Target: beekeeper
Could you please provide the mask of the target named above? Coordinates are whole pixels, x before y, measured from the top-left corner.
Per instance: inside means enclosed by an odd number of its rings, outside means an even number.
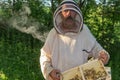
[[[58,7],[54,13],[53,17],[54,27],[49,33],[45,43],[41,50],[40,62],[41,68],[43,75],[46,80],[60,80],[60,76],[57,74],[60,74],[62,72],[72,68],[80,65],[83,64],[88,61],[88,57],[92,57],[100,59],[105,65],[107,63],[109,59],[109,55],[100,45],[96,40],[94,36],[93,36],[88,28],[84,23],[83,25],[83,17],[81,11],[77,5],[73,0],[63,0]]]

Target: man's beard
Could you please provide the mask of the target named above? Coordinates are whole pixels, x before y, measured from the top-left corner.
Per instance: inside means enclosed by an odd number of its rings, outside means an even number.
[[[76,20],[70,16],[68,17],[67,18],[63,20],[63,24],[64,28],[68,29],[72,29],[76,26],[75,25]]]

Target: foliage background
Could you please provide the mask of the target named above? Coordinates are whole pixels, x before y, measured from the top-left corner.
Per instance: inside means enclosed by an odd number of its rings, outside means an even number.
[[[58,5],[62,0],[12,0],[1,0],[0,3],[0,80],[44,80],[44,79],[41,73],[39,61],[40,51],[40,49],[43,45],[45,41],[46,36],[52,27],[53,27],[52,18],[53,13]],[[120,62],[119,64],[120,58],[120,49],[119,51],[120,45],[120,0],[97,0],[97,2],[94,0],[74,0],[77,2],[83,13],[84,19],[84,23],[87,24],[93,34],[101,45],[109,52],[111,57],[109,63],[106,65],[111,67],[112,73],[112,80],[120,80]],[[26,10],[26,7],[24,9],[24,5],[29,7]],[[17,25],[12,24],[16,21]],[[34,26],[35,30],[35,33],[33,27],[30,26]]]

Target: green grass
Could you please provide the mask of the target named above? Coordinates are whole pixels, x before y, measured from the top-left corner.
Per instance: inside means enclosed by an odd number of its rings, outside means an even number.
[[[40,51],[39,53],[40,48],[40,42],[37,44],[36,42],[35,45],[36,43],[36,47],[33,48],[33,50],[29,44],[28,46],[29,42],[30,41],[25,41],[25,42],[17,40],[16,41],[12,41],[8,39],[6,40],[0,37],[0,80],[44,80],[42,75],[41,73],[39,61]],[[38,47],[37,45],[39,45]]]

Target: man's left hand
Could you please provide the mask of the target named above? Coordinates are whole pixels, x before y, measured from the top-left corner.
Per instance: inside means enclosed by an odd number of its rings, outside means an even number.
[[[107,63],[109,59],[109,53],[108,55],[105,51],[101,51],[99,54],[99,60],[100,60],[104,63],[102,64],[107,64]]]

